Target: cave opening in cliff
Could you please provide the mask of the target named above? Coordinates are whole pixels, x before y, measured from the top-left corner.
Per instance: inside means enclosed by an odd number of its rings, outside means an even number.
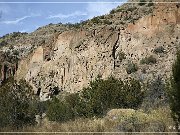
[[[41,88],[38,88],[36,95],[38,95],[39,97],[41,90]]]
[[[60,90],[58,86],[55,87],[51,89],[50,90],[51,94],[54,95],[58,95],[60,92]]]

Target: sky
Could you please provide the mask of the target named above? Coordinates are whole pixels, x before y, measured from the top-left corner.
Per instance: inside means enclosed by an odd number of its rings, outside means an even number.
[[[17,32],[31,32],[37,29],[38,27],[46,25],[50,23],[56,24],[57,23],[74,23],[93,18],[95,16],[106,14],[111,10],[124,2],[128,1],[126,0],[119,0],[115,1],[111,0],[88,0],[90,1],[82,0],[51,0],[53,1],[47,0],[28,0],[30,1],[24,0],[0,0],[0,36],[2,36],[8,33]]]

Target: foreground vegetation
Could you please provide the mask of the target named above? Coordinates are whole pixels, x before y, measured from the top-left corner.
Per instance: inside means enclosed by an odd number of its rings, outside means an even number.
[[[176,60],[173,65],[172,70],[172,74],[173,74],[169,84],[167,88],[168,93],[169,97],[170,105],[172,112],[172,116],[174,120],[176,125],[176,130],[177,128],[180,133],[180,51],[177,52],[177,56]]]
[[[174,125],[173,119],[171,117],[170,109],[168,108],[158,108],[160,109],[153,110],[147,113],[145,113],[141,110],[134,110],[128,109],[125,111],[122,109],[116,109],[111,111],[110,115],[107,115],[102,118],[95,117],[91,118],[78,118],[64,122],[60,122],[50,121],[47,118],[43,119],[42,123],[37,126],[29,126],[20,130],[16,130],[18,131],[35,132],[123,132],[134,132],[132,131],[140,132],[138,131],[145,132],[172,132],[174,131],[172,125]],[[11,131],[8,129],[4,129],[4,131]],[[116,119],[113,118],[116,116]]]
[[[58,131],[65,132],[69,131],[104,132],[118,131],[131,132],[141,132],[145,131],[158,132],[178,131],[180,120],[180,110],[179,105],[180,89],[180,52],[177,52],[177,58],[172,69],[172,78],[165,83],[162,77],[155,78],[146,84],[142,84],[137,80],[130,78],[126,80],[116,79],[113,77],[109,77],[108,79],[104,80],[98,77],[90,83],[88,87],[82,89],[80,92],[71,94],[69,93],[61,94],[51,100],[44,102],[40,102],[37,100],[37,96],[33,95],[32,89],[25,80],[17,82],[12,78],[3,83],[0,89],[0,112],[0,131],[7,131],[11,130],[16,131]],[[36,116],[40,116],[40,120],[35,119]],[[41,117],[46,114],[44,118]]]
[[[47,110],[47,115],[50,120],[55,121],[63,121],[77,117],[85,117],[85,118],[97,116],[97,117],[101,117],[105,115],[106,114],[108,110],[115,108],[135,108],[139,107],[142,102],[143,97],[143,93],[141,90],[141,86],[138,80],[130,79],[126,81],[118,80],[112,77],[111,77],[106,80],[105,80],[98,78],[94,81],[90,82],[90,83],[89,87],[85,88],[79,93],[71,94],[67,95],[64,99],[60,100],[56,98],[55,98],[50,102],[48,103]]]
[[[106,80],[104,80],[99,77],[90,83],[89,87],[83,88],[82,92],[71,94],[62,94],[58,97],[54,97],[51,101],[42,102],[38,102],[32,93],[31,87],[23,80],[18,83],[12,79],[8,80],[1,88],[1,93],[0,95],[2,102],[1,106],[5,108],[1,108],[2,114],[0,115],[1,123],[1,131],[46,131],[53,131],[66,132],[71,131],[78,132],[100,132],[121,131],[128,132],[137,131],[135,132],[144,131],[153,131],[158,132],[171,131],[170,126],[174,125],[169,109],[166,104],[166,100],[162,100],[158,97],[161,96],[165,88],[161,78],[158,78],[147,85],[147,92],[143,91],[142,86],[139,81],[129,78],[128,80],[124,81],[110,77]],[[42,116],[43,113],[46,113],[46,117],[37,122],[34,120],[36,115]],[[15,98],[12,98],[12,93]]]
[[[0,127],[4,128],[5,127],[10,127],[14,129],[18,129],[28,125],[34,125],[35,123],[35,113],[36,113],[34,109],[35,109],[33,103],[33,95],[31,86],[30,86],[23,80],[21,80],[18,84],[13,78],[9,78],[0,88],[0,113]]]

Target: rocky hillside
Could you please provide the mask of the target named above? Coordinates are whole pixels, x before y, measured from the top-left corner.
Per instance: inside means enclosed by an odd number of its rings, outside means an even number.
[[[79,24],[66,24],[52,24],[39,28],[34,32],[29,34],[25,33],[21,34],[16,33],[7,35],[0,39],[1,49],[1,54],[5,57],[0,57],[1,65],[1,81],[4,81],[9,75],[15,75],[17,80],[24,78],[33,86],[35,93],[39,89],[45,93],[57,88],[64,91],[72,92],[76,92],[88,85],[90,81],[94,79],[98,76],[105,78],[112,76],[125,79],[131,77],[136,78],[144,82],[157,76],[169,77],[171,70],[171,66],[176,54],[176,49],[180,44],[180,4],[176,3],[154,3],[150,1],[144,4],[141,0],[136,3],[127,3],[112,10],[109,14],[93,18],[93,19],[85,21]],[[12,57],[16,60],[13,60],[8,57]]]

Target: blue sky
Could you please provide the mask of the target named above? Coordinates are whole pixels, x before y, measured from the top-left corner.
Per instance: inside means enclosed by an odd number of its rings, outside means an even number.
[[[86,20],[91,18],[95,16],[106,14],[111,10],[121,4],[119,3],[113,3],[116,1],[91,0],[87,1],[83,0],[52,0],[56,3],[49,3],[49,2],[53,2],[49,0],[29,0],[31,1],[23,0],[0,0],[0,36],[1,36],[8,33],[20,31],[21,32],[31,32],[38,28],[38,27],[46,25],[50,23],[69,23],[67,22],[74,23],[79,22],[82,20]],[[117,2],[125,2],[128,0],[120,0]],[[57,3],[55,2],[70,2],[68,3]],[[34,2],[40,2],[38,3],[32,3]],[[15,2],[19,2],[19,3],[15,3]],[[79,2],[77,3],[74,2]],[[94,2],[99,2],[97,3]]]

